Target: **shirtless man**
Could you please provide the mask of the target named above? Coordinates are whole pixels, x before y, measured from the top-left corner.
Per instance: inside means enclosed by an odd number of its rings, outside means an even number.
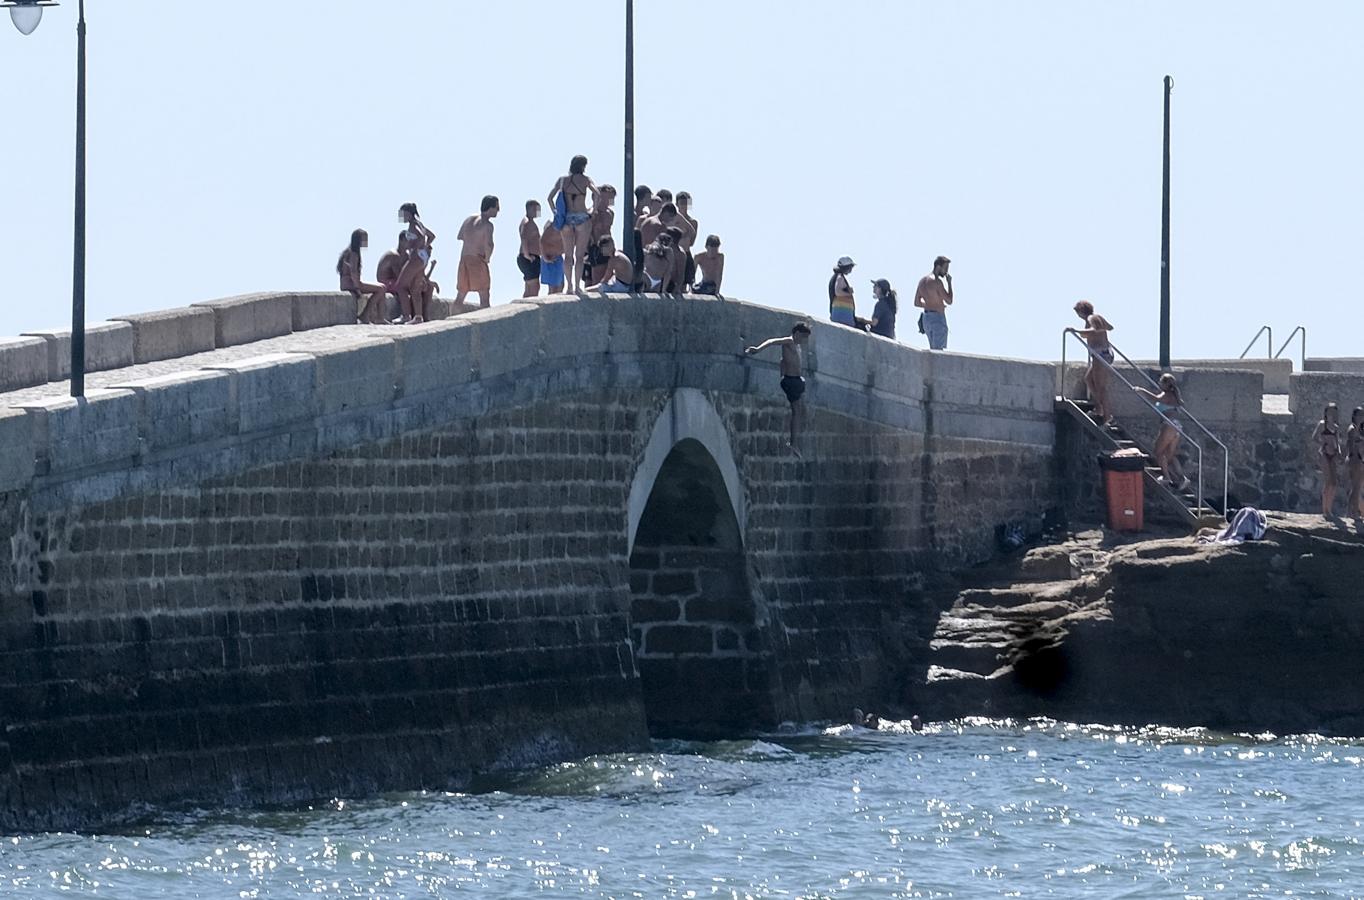
[[[617,251],[612,236],[608,233],[600,237],[597,248],[599,256],[604,260],[593,269],[601,276],[599,283],[586,289],[590,291],[599,291],[603,293],[628,293],[633,290],[634,276],[633,262],[622,252]]]
[[[641,228],[643,222],[651,216],[654,212],[651,189],[646,185],[639,185],[634,192],[635,200],[632,219],[633,239],[633,260],[638,278],[642,276],[643,257],[645,244],[643,240]]]
[[[1083,300],[1075,303],[1074,310],[1085,322],[1084,329],[1066,329],[1069,333],[1077,334],[1085,340],[1090,350],[1090,356],[1085,378],[1089,400],[1093,403],[1095,413],[1104,425],[1111,424],[1113,417],[1108,408],[1107,393],[1109,378],[1109,366],[1114,362],[1114,355],[1107,335],[1114,328],[1104,317],[1095,313],[1092,303]]]
[[[951,260],[945,256],[938,256],[934,262],[932,272],[919,280],[913,305],[923,309],[923,326],[931,350],[945,350],[947,345],[948,331],[945,309],[954,302],[952,277],[948,272]]]
[[[540,203],[529,199],[526,203],[526,214],[519,226],[520,244],[517,263],[523,277],[525,288],[523,297],[529,298],[538,296],[540,285],[541,263],[541,239],[540,230],[535,221],[540,216]]]
[[[463,243],[458,274],[456,305],[462,304],[466,295],[471,291],[478,293],[482,308],[489,308],[491,280],[489,263],[494,249],[494,228],[492,220],[501,209],[497,197],[489,195],[483,198],[479,214],[469,216],[458,231],[457,238]]]
[[[721,241],[717,235],[709,235],[706,240],[704,251],[695,257],[695,263],[701,274],[701,280],[695,287],[695,292],[699,294],[720,295],[723,276],[725,255],[720,251]]]
[[[645,248],[644,263],[644,279],[643,291],[650,293],[665,293],[666,281],[674,270],[676,253],[675,246],[675,234],[671,231],[663,231]]]
[[[396,249],[386,251],[379,259],[376,269],[376,278],[384,286],[387,293],[398,295],[398,280],[407,258],[407,232],[399,232]],[[387,312],[380,311],[383,318],[387,322]]]
[[[641,234],[647,245],[654,243],[658,236],[669,228],[677,228],[680,235],[675,237],[674,246],[677,250],[673,262],[674,269],[667,273],[663,287],[665,293],[680,292],[683,282],[686,258],[682,248],[689,239],[694,242],[695,236],[690,230],[690,225],[681,217],[676,206],[671,202],[664,202],[658,214],[647,219],[641,225]],[[648,268],[646,260],[646,272]]]
[[[682,191],[677,194],[676,205],[680,217],[686,221],[690,231],[682,246],[685,257],[685,269],[682,280],[683,289],[689,289],[694,285],[696,267],[693,255],[693,248],[695,241],[699,235],[699,222],[689,214],[692,197],[688,192]]]
[[[553,217],[547,217],[541,235],[541,252],[540,281],[550,295],[563,293],[565,276],[565,242],[563,232],[554,226]]]
[[[610,185],[601,185],[593,207],[590,228],[591,237],[584,271],[583,284],[595,284],[604,280],[602,275],[596,272],[596,268],[606,262],[606,258],[601,256],[600,243],[602,236],[611,234],[614,222],[615,211],[612,207],[616,197],[616,189]]]
[[[802,399],[805,388],[805,381],[802,374],[802,355],[801,348],[809,338],[811,331],[808,325],[799,321],[793,326],[790,336],[769,339],[756,346],[747,347],[745,352],[750,355],[758,353],[770,346],[779,345],[782,349],[780,385],[790,404],[789,417],[789,446],[793,454],[799,458],[800,454],[797,445],[800,429],[803,423],[804,409]]]

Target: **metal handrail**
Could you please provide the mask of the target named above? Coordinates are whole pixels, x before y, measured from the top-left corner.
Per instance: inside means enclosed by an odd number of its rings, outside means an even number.
[[[1132,384],[1113,364],[1096,353],[1075,329],[1067,329],[1063,332],[1060,369],[1058,375],[1059,388],[1058,396],[1065,398],[1066,335],[1072,335],[1084,346],[1089,357],[1105,366],[1126,385],[1135,392],[1136,385]],[[1183,416],[1221,449],[1224,457],[1223,476],[1222,513],[1226,514],[1229,489],[1229,449],[1220,439],[1188,410],[1187,406],[1180,406]],[[1196,498],[1198,510],[1203,508],[1203,448],[1199,442],[1184,434],[1185,439],[1195,447],[1198,453],[1198,486]],[[1141,374],[1152,387],[1159,388],[1159,384],[1143,369],[1137,366],[1115,345],[1110,342],[1108,347],[1131,368]],[[1163,413],[1145,396],[1138,392],[1138,397],[1164,422],[1181,431],[1174,421]]]
[[[1266,324],[1261,326],[1243,352],[1239,355],[1238,359],[1244,359],[1258,340],[1261,334],[1266,334],[1266,359],[1277,358],[1272,354],[1273,342],[1273,334],[1271,326]]]
[[[1295,336],[1301,335],[1300,358],[1300,364],[1299,371],[1305,371],[1306,338],[1307,334],[1305,326],[1299,325],[1293,331],[1274,355],[1274,359],[1280,358],[1283,352],[1292,341]]]

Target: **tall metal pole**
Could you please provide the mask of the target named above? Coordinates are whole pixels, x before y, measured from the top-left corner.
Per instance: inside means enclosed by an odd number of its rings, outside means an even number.
[[[1164,119],[1163,152],[1161,273],[1160,326],[1160,365],[1163,371],[1170,369],[1170,98],[1174,82],[1172,77],[1167,75],[1164,79]]]
[[[633,0],[625,1],[625,102],[624,119],[624,192],[622,196],[624,204],[629,206],[629,216],[624,218],[623,235],[624,254],[631,259],[635,259],[634,234],[635,206],[634,135],[634,30]]]
[[[70,341],[71,357],[70,391],[72,397],[82,397],[84,393],[85,353],[85,253],[86,207],[86,28],[83,0],[79,0],[78,23],[78,59],[77,70],[75,184],[72,301],[72,325]]]

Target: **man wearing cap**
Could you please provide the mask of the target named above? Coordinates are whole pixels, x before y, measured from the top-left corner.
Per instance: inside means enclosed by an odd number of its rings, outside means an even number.
[[[828,287],[830,306],[830,321],[850,327],[857,328],[853,289],[847,277],[855,266],[854,260],[847,256],[842,256],[836,263]]]
[[[945,256],[939,256],[935,259],[931,274],[924,276],[918,283],[914,305],[924,310],[921,318],[923,330],[927,337],[931,350],[943,350],[947,348],[948,329],[945,310],[954,300],[952,277],[948,272],[951,260]]]

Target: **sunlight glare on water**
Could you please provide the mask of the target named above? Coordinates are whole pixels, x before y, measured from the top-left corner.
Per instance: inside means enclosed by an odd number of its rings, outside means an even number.
[[[9,836],[0,845],[0,895],[201,898],[445,896],[472,890],[498,896],[703,897],[1337,897],[1358,895],[1364,884],[1360,784],[1364,742],[1311,736],[1221,735],[1197,729],[1123,728],[1061,723],[969,720],[910,730],[906,723],[884,723],[880,732],[840,727],[791,729],[761,739],[707,743],[657,742],[650,752],[596,757],[487,779],[467,793],[416,793],[325,803],[302,809],[160,813],[117,834]]]

